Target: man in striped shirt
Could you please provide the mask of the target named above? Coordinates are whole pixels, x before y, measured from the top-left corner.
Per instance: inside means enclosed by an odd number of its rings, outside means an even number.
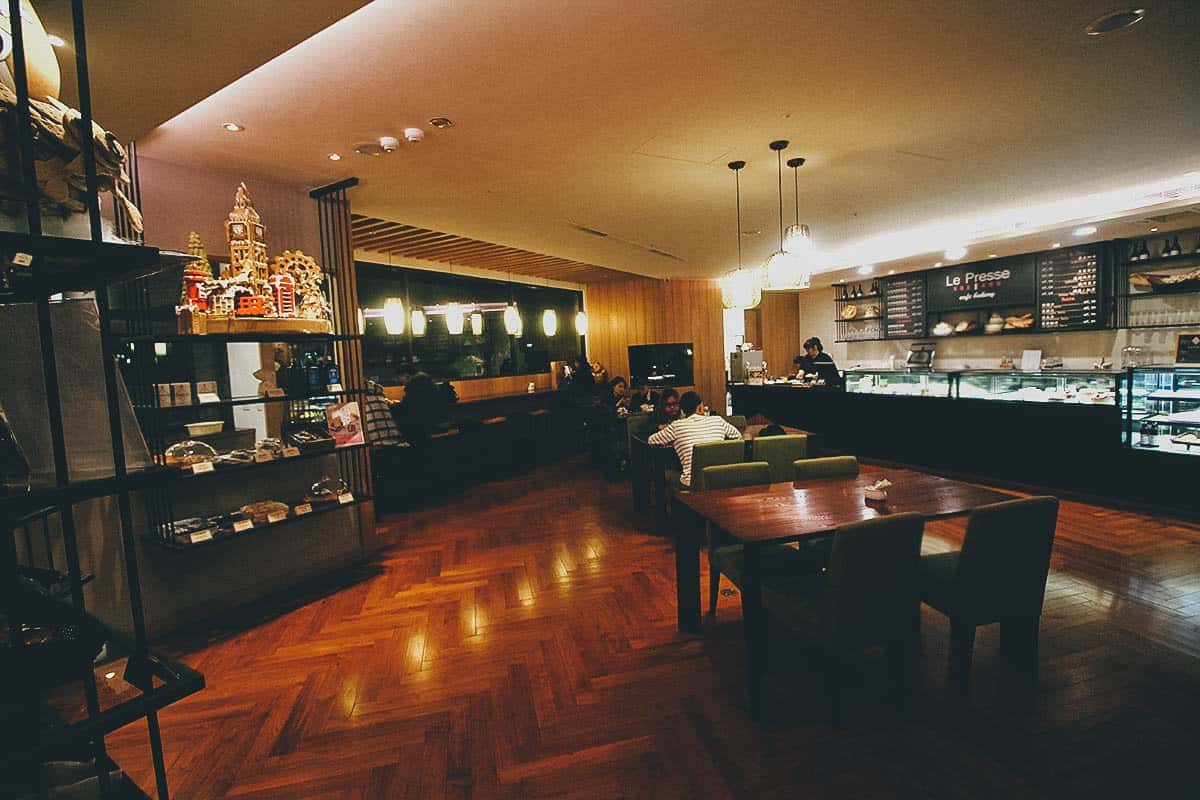
[[[697,444],[721,441],[727,439],[741,439],[741,433],[721,417],[698,413],[701,406],[701,397],[696,391],[689,391],[684,393],[680,399],[680,407],[684,416],[649,437],[647,442],[651,445],[672,445],[678,455],[682,469],[679,479],[680,484],[685,488],[690,488],[693,447]]]

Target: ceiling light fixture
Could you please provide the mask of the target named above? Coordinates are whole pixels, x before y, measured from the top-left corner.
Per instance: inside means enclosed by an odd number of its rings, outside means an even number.
[[[343,157],[337,152],[328,154],[327,158],[332,161],[340,161]]]
[[[742,268],[740,197],[740,170],[746,166],[746,161],[739,160],[730,162],[726,165],[735,174],[735,198],[737,225],[735,230],[737,234],[738,264],[737,268],[724,275],[719,281],[723,306],[727,309],[745,309],[757,307],[761,301],[763,278],[760,271]]]
[[[454,126],[453,120],[443,116],[436,116],[430,118],[428,121],[431,127],[438,129],[446,129]]]
[[[943,266],[943,262],[939,261],[934,263],[935,268]]]
[[[444,314],[446,324],[448,332],[452,335],[462,335],[464,328],[465,315],[461,307],[458,303],[451,302],[446,306]]]
[[[1094,20],[1085,27],[1085,33],[1091,37],[1101,36],[1130,28],[1145,19],[1146,11],[1143,7],[1134,9],[1124,9],[1108,13]]]
[[[588,325],[589,321],[586,312],[580,310],[575,316],[575,328],[578,336],[586,336],[588,332]]]
[[[1053,243],[1052,243],[1051,247],[1056,249],[1061,247],[1061,243],[1059,242],[1055,242]]]
[[[864,276],[872,274],[874,271],[874,265],[864,265],[857,268],[857,273]]]
[[[506,333],[513,336],[519,336],[522,328],[522,325],[519,311],[515,303],[511,303],[504,309],[504,321]]]
[[[478,311],[476,311],[471,314],[470,319],[472,335],[477,336],[481,336],[483,332],[484,319],[482,313]]]
[[[1158,232],[1159,230],[1158,226],[1154,226],[1149,228],[1150,233],[1151,232]]]
[[[227,132],[235,133],[244,131],[245,127],[239,123],[233,122],[224,122],[221,127]]]
[[[779,240],[779,249],[768,257],[763,266],[766,277],[766,289],[777,290],[807,288],[806,278],[810,281],[812,275],[806,273],[808,256],[811,250],[808,228],[798,223],[798,176],[796,180],[797,218],[795,224],[788,227],[786,237],[782,220],[782,151],[789,146],[788,140],[776,140],[769,144],[770,149],[776,152],[777,158]],[[803,159],[790,159],[788,163],[794,170],[803,163]]]
[[[990,260],[990,258],[994,258],[998,257],[998,254],[992,253],[991,253],[987,256]]]
[[[66,41],[61,37],[55,34],[47,34],[47,40],[50,45],[57,48],[66,47]]]
[[[1073,231],[1073,235],[1077,237],[1082,237],[1091,235],[1097,233],[1098,229],[1097,226],[1091,225],[1079,226]]]
[[[404,333],[405,325],[405,311],[403,303],[399,298],[387,298],[384,304],[383,311],[383,319],[386,332],[390,335],[400,335]]]
[[[959,245],[949,248],[944,251],[944,256],[947,261],[956,261],[960,260],[966,256],[968,252],[967,247]]]
[[[543,310],[542,319],[542,326],[545,336],[552,337],[556,335],[558,328],[557,312],[552,308]]]
[[[417,308],[412,310],[411,315],[411,330],[413,336],[424,336],[426,332],[427,322],[426,315],[422,309]]]

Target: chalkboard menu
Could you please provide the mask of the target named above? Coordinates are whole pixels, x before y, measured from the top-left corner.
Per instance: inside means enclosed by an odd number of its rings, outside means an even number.
[[[1046,252],[1038,255],[1038,283],[1040,322],[1040,329],[1058,331],[1094,328],[1100,326],[1100,273],[1099,252],[1097,248],[1071,248]]]
[[[920,338],[926,335],[925,306],[925,288],[926,280],[924,274],[885,279],[882,286],[885,323],[884,334],[886,338]]]
[[[946,268],[927,273],[927,306],[934,311],[946,311],[958,309],[985,309],[1006,306],[1035,306],[1035,260],[1030,254],[1010,258],[989,260]]]

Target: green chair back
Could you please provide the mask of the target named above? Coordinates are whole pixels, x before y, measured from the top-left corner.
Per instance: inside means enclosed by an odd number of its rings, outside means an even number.
[[[919,616],[919,560],[924,521],[919,514],[901,513],[839,528],[834,535],[821,611],[821,623],[824,634],[842,645],[861,647],[905,640],[912,635]]]
[[[758,461],[705,467],[702,471],[702,482],[704,490],[724,489],[766,484],[771,483],[771,474],[770,467],[766,462]]]
[[[654,415],[649,413],[637,413],[629,415],[626,419],[627,435],[629,439],[636,437],[644,439],[655,432],[656,427],[654,421]]]
[[[956,578],[957,595],[963,608],[955,610],[977,624],[985,624],[1007,618],[1035,618],[1041,614],[1059,506],[1058,499],[1051,497],[1034,497],[1003,502],[976,509],[970,516],[960,556]]]
[[[740,439],[722,441],[697,444],[693,447],[692,462],[692,482],[691,489],[696,490],[703,490],[707,487],[703,486],[703,472],[706,467],[742,463],[744,459],[744,441]]]
[[[807,458],[807,435],[784,435],[780,436],[756,437],[752,442],[752,457],[757,461],[765,461],[770,465],[771,475],[771,482],[789,482],[795,480],[795,471],[794,462]]]
[[[853,477],[859,475],[859,465],[856,457],[849,456],[830,457],[798,460],[793,463],[794,482],[800,482],[817,479],[841,477]]]
[[[744,431],[747,426],[747,418],[743,415],[721,415],[728,423],[740,431]]]

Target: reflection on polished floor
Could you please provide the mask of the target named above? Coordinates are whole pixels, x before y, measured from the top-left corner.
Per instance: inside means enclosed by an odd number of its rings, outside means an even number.
[[[755,726],[743,710],[741,615],[736,595],[722,597],[717,619],[702,638],[677,633],[671,546],[631,512],[628,484],[608,484],[582,464],[572,463],[468,490],[453,506],[385,519],[394,547],[340,589],[226,618],[220,627],[168,640],[167,647],[206,674],[208,690],[165,710],[161,718],[173,793],[185,798],[491,798],[957,797],[970,798],[1143,796],[1148,786],[1195,785],[1190,763],[1200,729],[1200,525],[1067,502],[1062,507],[1041,632],[1041,685],[1031,713],[998,698],[996,629],[981,628],[976,648],[974,698],[968,707],[943,697],[948,624],[940,614],[924,610],[923,685],[906,715],[887,702],[884,665],[866,665],[841,729],[830,728],[818,673],[805,668],[803,654],[783,630],[772,630],[766,721]],[[109,738],[112,754],[145,788],[153,785],[143,731],[133,726]],[[962,520],[928,526],[925,553],[957,547]]]

